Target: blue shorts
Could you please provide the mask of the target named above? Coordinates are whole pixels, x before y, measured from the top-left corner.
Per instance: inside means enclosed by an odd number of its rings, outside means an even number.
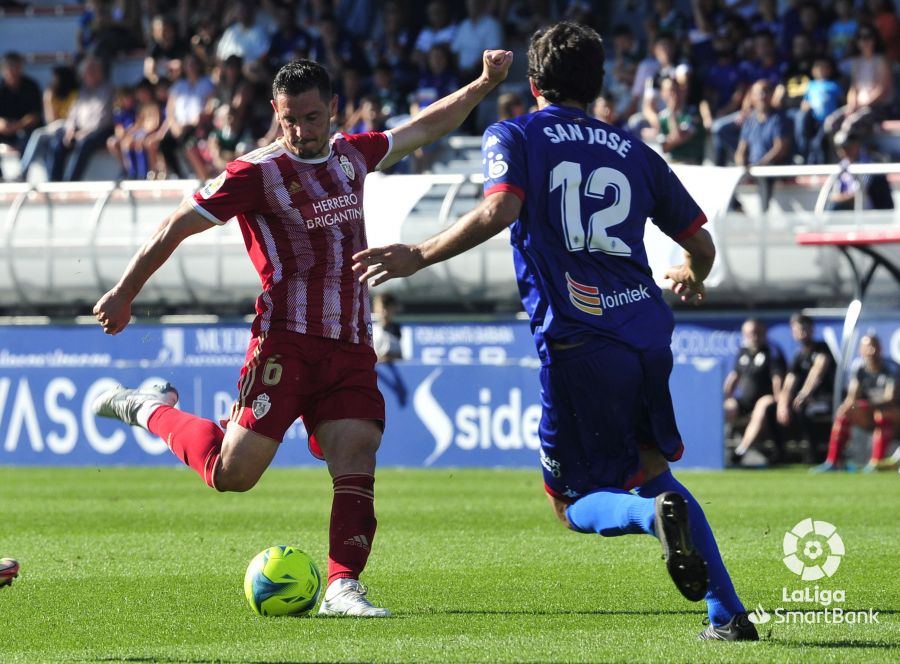
[[[562,501],[573,502],[583,495],[602,488],[630,488],[639,483],[639,448],[656,446],[668,460],[674,461],[681,457],[684,448],[676,424],[669,387],[669,379],[673,362],[669,347],[639,352],[604,340],[592,340],[574,348],[553,351],[551,364],[541,369],[541,387],[542,416],[540,425],[541,459],[546,491]]]

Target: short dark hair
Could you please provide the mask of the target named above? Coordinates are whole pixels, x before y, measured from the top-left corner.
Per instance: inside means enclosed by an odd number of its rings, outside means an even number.
[[[294,96],[312,89],[317,89],[325,102],[329,101],[332,96],[332,89],[331,78],[327,70],[320,64],[314,61],[306,59],[299,59],[288,63],[281,67],[274,78],[272,89],[273,99],[280,94]]]
[[[377,293],[374,299],[380,302],[383,308],[395,307],[399,306],[399,301],[396,296],[391,293]]]
[[[533,34],[528,51],[528,75],[542,96],[552,103],[570,99],[588,105],[599,95],[603,87],[605,54],[602,39],[592,28],[571,22],[561,22]]]
[[[2,58],[2,65],[9,65],[14,64],[21,65],[24,63],[24,59],[22,55],[18,52],[14,51],[7,51]]]
[[[796,313],[791,316],[790,321],[791,324],[797,324],[811,328],[813,326],[813,322],[811,318],[805,314],[800,313]]]

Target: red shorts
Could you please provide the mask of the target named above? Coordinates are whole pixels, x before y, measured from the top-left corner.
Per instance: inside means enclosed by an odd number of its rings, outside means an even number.
[[[310,452],[321,460],[323,456],[312,435],[321,421],[344,419],[369,419],[378,421],[383,429],[385,416],[385,403],[378,388],[375,368],[376,356],[371,346],[285,331],[269,331],[251,339],[238,384],[238,396],[229,419],[254,432],[280,442],[289,427],[301,416],[310,438]]]

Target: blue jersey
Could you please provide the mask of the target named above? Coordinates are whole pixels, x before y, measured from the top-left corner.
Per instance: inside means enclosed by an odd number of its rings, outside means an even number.
[[[523,201],[520,217],[511,225],[511,241],[520,296],[530,319],[539,356],[544,364],[549,363],[548,343],[567,344],[600,337],[640,351],[670,345],[673,317],[652,277],[643,241],[644,227],[648,217],[665,233],[676,240],[691,236],[707,218],[660,156],[632,135],[593,118],[578,109],[551,105],[538,112],[494,124],[486,130],[483,141],[485,195],[507,190]]]

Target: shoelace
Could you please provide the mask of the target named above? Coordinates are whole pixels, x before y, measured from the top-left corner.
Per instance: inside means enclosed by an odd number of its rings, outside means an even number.
[[[366,597],[368,590],[367,586],[361,582],[357,581],[355,590],[351,588],[346,589],[347,594],[353,594],[360,603],[370,604]]]

